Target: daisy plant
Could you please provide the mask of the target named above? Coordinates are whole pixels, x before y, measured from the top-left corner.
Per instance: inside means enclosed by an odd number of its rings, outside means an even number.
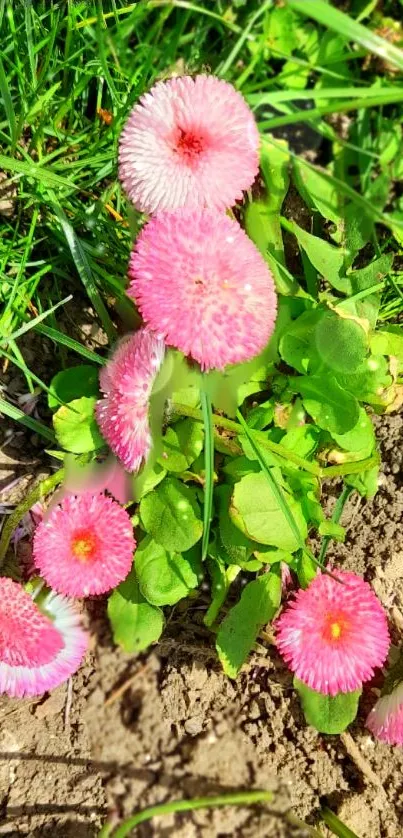
[[[128,270],[125,305],[118,301],[120,337],[90,362],[58,372],[48,388],[48,405],[53,414],[54,455],[64,460],[63,468],[42,490],[35,490],[11,516],[0,541],[0,563],[4,559],[11,534],[30,507],[59,482],[63,484],[33,534],[33,563],[51,591],[35,599],[8,579],[2,582],[9,592],[1,609],[0,674],[2,691],[20,695],[52,687],[77,667],[87,645],[73,608],[60,595],[78,598],[108,593],[107,608],[115,640],[129,653],[140,652],[159,639],[172,606],[190,594],[198,600],[225,673],[234,679],[257,643],[270,642],[290,669],[308,722],[327,734],[341,732],[355,717],[362,687],[385,663],[389,648],[387,616],[369,583],[354,573],[326,564],[328,542],[345,540],[341,512],[352,491],[369,498],[377,491],[379,459],[371,414],[394,410],[402,401],[403,337],[394,326],[378,328],[381,283],[392,267],[394,252],[362,250],[371,239],[375,218],[358,217],[352,194],[344,194],[340,205],[334,176],[294,156],[284,141],[259,134],[252,110],[235,87],[209,74],[162,79],[134,105],[120,136],[118,171],[136,229],[131,249],[126,247]],[[401,743],[402,689],[400,680],[379,699],[368,719],[368,727],[387,742]],[[291,182],[301,205],[315,213],[316,234],[281,211]],[[341,494],[330,519],[321,505],[322,482],[337,477]],[[284,235],[294,258],[285,257]]]

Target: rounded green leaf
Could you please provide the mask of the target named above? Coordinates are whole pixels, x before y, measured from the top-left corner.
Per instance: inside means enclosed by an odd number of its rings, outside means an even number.
[[[281,356],[286,363],[302,374],[312,371],[320,365],[320,359],[314,341],[314,330],[326,313],[322,310],[317,308],[305,312],[289,325],[281,337],[279,344],[279,349]]]
[[[204,434],[202,424],[191,419],[187,418],[176,423],[175,426],[168,428],[162,440],[162,453],[158,460],[159,464],[164,467],[167,471],[178,472],[182,472],[187,470],[191,464],[195,461],[202,451]]]
[[[142,651],[159,638],[164,626],[164,620],[163,611],[146,601],[140,590],[134,569],[133,568],[126,580],[113,592],[108,601],[108,616],[111,623],[114,639],[125,651],[130,653]]]
[[[67,405],[59,408],[52,418],[57,441],[64,450],[74,453],[87,453],[103,447],[105,443],[100,433],[95,417],[94,410],[97,399],[93,397],[83,397],[72,401]]]
[[[60,407],[60,402],[68,403],[73,400],[83,397],[94,397],[98,395],[99,391],[98,381],[99,375],[98,369],[92,365],[80,365],[60,371],[54,376],[50,385],[50,392],[48,395],[48,404],[50,409],[55,410]]]
[[[277,498],[264,474],[260,472],[247,475],[235,484],[229,512],[233,523],[249,538],[262,544],[270,545],[291,552],[297,550],[305,540],[307,536],[307,526],[299,503],[290,495],[283,490],[284,500],[288,505],[300,532],[300,541],[298,542],[295,534]]]
[[[357,714],[359,700],[362,690],[346,693],[339,693],[334,696],[324,695],[311,689],[298,679],[294,677],[294,685],[299,695],[306,720],[308,724],[316,728],[319,732],[329,734],[337,734],[342,733],[355,718]]]
[[[355,397],[341,387],[335,377],[328,375],[314,375],[297,378],[297,385],[303,399],[304,408],[312,417],[319,427],[332,433],[344,434],[351,430],[356,424],[359,418],[359,404]]]
[[[217,636],[216,648],[225,673],[231,678],[235,678],[251,649],[262,626],[269,622],[275,615],[281,600],[281,580],[279,566],[246,585],[239,601],[229,612],[221,624]]]
[[[194,560],[194,557],[185,556],[177,553],[169,553],[161,545],[157,543],[148,535],[138,546],[135,555],[135,566],[141,592],[151,604],[160,606],[174,604],[187,595],[189,591],[197,587],[201,574],[201,563]]]
[[[368,345],[367,336],[363,328],[354,320],[339,316],[334,311],[328,310],[316,325],[315,332],[316,348],[323,362],[332,370],[343,373],[353,373],[362,363],[366,357]]]
[[[140,506],[140,514],[145,530],[161,545],[167,550],[173,552],[183,552],[189,549],[201,538],[203,526],[200,516],[200,507],[197,501],[195,492],[175,478],[167,478],[160,483],[155,491],[142,498]]]
[[[376,443],[375,438],[374,428],[371,420],[364,408],[360,407],[358,420],[354,427],[349,431],[343,434],[332,433],[332,437],[342,449],[349,452],[360,453],[360,459],[363,459],[371,455]]]

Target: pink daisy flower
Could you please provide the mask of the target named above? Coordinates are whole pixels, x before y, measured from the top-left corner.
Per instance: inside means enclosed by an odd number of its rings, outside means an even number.
[[[34,560],[37,567],[49,586],[64,594],[80,597],[107,592],[125,579],[131,568],[136,543],[128,513],[116,502],[102,494],[85,493],[77,496],[71,495],[64,497],[60,504],[52,508],[49,514],[39,525],[34,536],[33,550]]]
[[[360,577],[350,572],[337,572],[341,584],[327,574],[318,574],[306,590],[299,590],[293,600],[277,621],[277,645],[284,659],[298,678],[315,691],[333,696],[340,692],[351,692],[361,687],[362,683],[372,677],[375,668],[381,666],[386,659],[390,642],[385,613],[371,586]]]
[[[222,213],[209,209],[194,209],[161,214],[153,217],[143,229],[132,253],[129,268],[130,285],[129,294],[135,299],[148,326],[163,335],[167,343],[190,355],[201,364],[203,369],[218,368],[248,360],[258,354],[266,345],[273,331],[276,313],[276,297],[272,276],[264,259],[237,222]]]
[[[154,381],[163,362],[165,347],[162,338],[143,328],[129,337],[122,340],[117,346],[112,357],[100,373],[100,387],[105,397],[96,404],[96,415],[102,434],[112,450],[129,472],[138,472],[143,460],[147,459],[152,443],[148,417],[149,401]]]
[[[370,731],[381,741],[391,745],[403,745],[403,682],[399,682],[390,694],[382,695],[378,700],[372,709],[367,718],[366,724]]]
[[[0,581],[0,693],[5,693],[11,697],[19,697],[40,695],[54,688],[67,679],[78,669],[88,646],[87,636],[80,626],[79,616],[65,599],[51,592],[40,596],[40,607],[35,603],[32,598],[19,584],[8,578],[2,577]]]
[[[133,109],[120,138],[119,163],[119,176],[129,197],[139,210],[148,213],[187,206],[192,207],[205,206],[224,209],[233,205],[252,184],[258,172],[259,133],[252,113],[240,93],[230,84],[213,76],[199,75],[194,78],[186,76],[158,82]]]

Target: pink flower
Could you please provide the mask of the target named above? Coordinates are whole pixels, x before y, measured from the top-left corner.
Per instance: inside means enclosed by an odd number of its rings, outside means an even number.
[[[76,496],[72,495],[64,497],[60,505],[53,507],[48,515],[38,527],[34,537],[33,551],[35,564],[49,586],[62,593],[73,596],[85,596],[107,592],[125,579],[132,566],[133,555],[136,545],[129,516],[126,511],[110,498],[104,495],[87,493]]]
[[[86,651],[88,643],[87,636],[80,626],[79,616],[65,599],[51,592],[39,596],[39,607],[28,593],[18,584],[10,579],[2,577],[0,581],[0,693],[5,693],[12,697],[36,696],[54,688],[64,681],[77,670]]]
[[[264,259],[236,221],[215,210],[195,209],[164,213],[153,217],[143,229],[131,256],[129,271],[131,282],[129,294],[135,298],[143,317],[149,327],[164,335],[166,342],[198,361],[204,369],[218,368],[248,360],[259,353],[266,345],[273,331],[276,313],[276,296],[272,277]]]
[[[148,213],[163,210],[173,210],[180,207],[212,207],[224,209],[233,205],[252,184],[258,172],[259,135],[253,115],[240,93],[230,84],[213,76],[199,75],[194,78],[187,76],[161,81],[142,97],[131,113],[120,138],[119,175],[128,196],[139,210]]]
[[[403,682],[399,682],[390,694],[382,695],[378,700],[372,709],[367,718],[366,724],[370,731],[381,741],[391,745],[403,745]]]
[[[299,590],[294,600],[284,611],[277,622],[277,645],[285,660],[298,678],[315,691],[333,696],[340,692],[351,692],[361,687],[362,683],[372,677],[375,668],[381,666],[386,658],[390,643],[385,612],[369,584],[351,572],[336,572],[341,584],[327,574],[318,574],[306,590]]]
[[[102,434],[113,451],[129,472],[138,472],[143,460],[147,458],[152,443],[148,417],[149,401],[153,384],[164,358],[164,344],[163,339],[144,328],[129,337],[119,342],[111,359],[102,370],[100,376],[100,386],[105,397],[96,404],[96,415]]]

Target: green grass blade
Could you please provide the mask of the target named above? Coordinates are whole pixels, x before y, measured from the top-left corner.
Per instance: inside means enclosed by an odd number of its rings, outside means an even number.
[[[17,421],[34,432],[40,435],[47,440],[53,443],[55,442],[55,437],[52,431],[43,423],[27,415],[20,409],[1,398],[0,399],[0,413],[1,413],[10,418]]]
[[[205,437],[204,442],[204,453],[205,471],[204,494],[203,523],[202,554],[202,562],[207,557],[212,516],[213,495],[214,483],[214,437],[212,417],[212,408],[210,396],[206,392],[202,390],[200,394],[203,417]]]
[[[71,190],[75,190],[79,188],[73,182],[54,173],[49,166],[43,168],[32,160],[30,163],[12,158],[0,153],[0,168],[15,174],[19,174],[33,178],[50,187],[67,187]]]
[[[0,340],[0,347],[5,345],[21,336],[32,329],[57,309],[68,302],[73,299],[73,295],[70,295],[62,300],[21,327],[11,334]]]
[[[332,522],[339,524],[344,507],[353,490],[350,486],[344,486],[344,487],[337,500],[331,518]],[[326,554],[328,546],[331,540],[331,536],[323,536],[318,561],[323,564]]]
[[[103,327],[111,343],[115,342],[117,334],[114,326],[98,290],[95,278],[81,242],[60,206],[54,202],[53,207],[54,211],[61,225],[77,271],[83,283],[85,289],[99,317]]]
[[[295,536],[296,540],[299,545],[300,549],[305,549],[305,545],[298,526],[281,489],[262,455],[259,447],[256,443],[254,438],[244,418],[239,410],[237,410],[237,418],[243,429],[263,471],[280,506]]]
[[[337,838],[360,838],[347,826],[327,807],[323,807],[320,813],[323,820],[326,825]]]
[[[367,88],[353,87],[323,88],[304,90],[292,90],[288,89],[282,90],[275,90],[271,92],[246,94],[245,97],[253,109],[265,104],[270,105],[297,100],[334,99],[353,98],[372,98],[377,95],[381,98],[384,96],[392,96],[397,93],[401,95],[402,89],[394,86],[379,88],[372,86]]]
[[[313,119],[318,119],[325,115],[335,113],[344,113],[353,110],[358,110],[397,103],[403,101],[403,89],[397,89],[392,93],[375,95],[371,97],[363,97],[347,102],[336,103],[330,106],[324,106],[307,110],[299,110],[267,120],[259,122],[259,127],[269,131],[274,128],[299,122],[308,122]],[[326,98],[326,91],[322,90],[322,98]]]
[[[103,365],[106,363],[106,359],[102,358],[93,351],[84,346],[74,339],[68,336],[56,329],[40,324],[34,327],[37,332],[49,338],[56,343],[65,347],[75,352],[91,362]]]
[[[15,146],[17,139],[17,122],[9,86],[1,57],[0,58],[0,89],[1,97],[3,100],[4,107],[9,126],[12,145]]]
[[[349,40],[357,43],[365,49],[403,70],[403,52],[398,48],[353,19],[347,14],[334,7],[333,3],[328,3],[323,0],[287,0],[287,4],[295,11],[314,20]]]

